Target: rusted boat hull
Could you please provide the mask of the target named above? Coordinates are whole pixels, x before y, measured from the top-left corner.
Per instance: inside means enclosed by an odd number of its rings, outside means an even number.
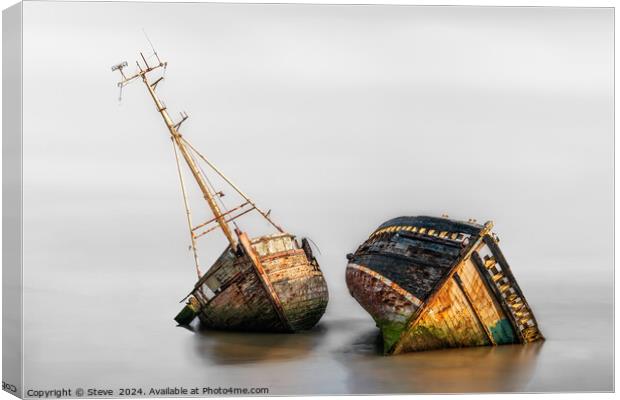
[[[408,321],[411,317],[420,307],[420,300],[391,281],[367,267],[353,263],[349,263],[346,270],[346,282],[351,294],[374,319],[382,334],[384,345],[384,352],[388,352],[391,346],[405,329]]]
[[[193,295],[200,304],[198,316],[206,327],[216,329],[248,331],[294,332],[312,328],[320,319],[326,308],[328,300],[328,291],[322,272],[313,256],[299,246],[292,235],[284,234],[262,237],[250,241],[243,233],[240,237],[240,249],[236,255],[228,248],[199,282],[194,289]]]
[[[490,231],[492,224],[483,225],[430,217],[400,217],[382,224],[355,253],[348,255],[349,262],[346,271],[346,280],[350,293],[373,318],[381,331],[386,355],[441,348],[522,343],[543,339],[533,314],[497,244],[498,238]]]

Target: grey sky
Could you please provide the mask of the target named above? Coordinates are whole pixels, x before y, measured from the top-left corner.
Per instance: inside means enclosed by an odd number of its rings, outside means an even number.
[[[92,232],[105,230],[108,210],[135,220],[149,216],[149,229],[128,223],[120,234],[137,243],[146,235],[157,243],[165,230],[167,240],[187,241],[171,150],[164,127],[140,82],[126,88],[122,105],[117,104],[116,78],[108,68],[122,59],[134,63],[138,50],[150,50],[140,28],[144,28],[170,66],[160,92],[171,110],[191,113],[183,130],[190,139],[263,206],[274,209],[274,217],[295,233],[310,235],[332,257],[325,263],[333,284],[341,278],[345,252],[351,251],[380,222],[396,215],[427,213],[495,220],[510,255],[518,256],[518,272],[531,267],[531,253],[556,259],[563,256],[604,257],[608,261],[593,267],[610,273],[612,210],[612,12],[608,9],[433,7],[104,3],[50,3],[26,2],[24,68],[25,193],[28,216],[46,219],[64,216],[70,225],[72,216],[82,217],[75,228]],[[173,245],[155,247],[175,253]],[[191,272],[191,266],[178,265],[179,270]]]

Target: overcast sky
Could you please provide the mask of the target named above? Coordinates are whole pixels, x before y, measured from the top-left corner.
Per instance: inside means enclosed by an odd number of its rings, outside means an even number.
[[[150,52],[143,27],[169,67],[159,91],[173,115],[185,109],[191,116],[182,128],[185,135],[289,231],[311,237],[322,251],[320,258],[334,296],[349,301],[344,285],[345,254],[352,251],[382,222],[395,216],[425,214],[494,221],[508,259],[526,286],[566,271],[599,285],[608,282],[612,269],[613,17],[612,9],[277,5],[27,2],[24,7],[24,174],[26,258],[33,257],[26,279],[61,269],[82,272],[84,258],[98,271],[152,271],[154,277],[175,277],[190,287],[194,275],[174,160],[166,129],[140,81],[126,88],[119,106],[117,78],[109,66],[124,60],[135,66],[139,51]],[[201,248],[205,263],[221,251],[222,241],[214,241]],[[207,215],[200,202],[193,202],[198,218]]]

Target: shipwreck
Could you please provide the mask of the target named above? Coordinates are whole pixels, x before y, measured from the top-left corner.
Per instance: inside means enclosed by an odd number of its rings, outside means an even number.
[[[395,218],[380,225],[354,253],[347,255],[346,281],[350,293],[373,318],[381,332],[384,354],[393,354],[442,348],[526,343],[544,339],[531,309],[498,245],[499,239],[492,231],[492,221],[481,225],[472,220],[467,222],[424,216]]]
[[[175,157],[189,232],[190,245],[198,279],[187,296],[182,301],[187,303],[175,319],[180,325],[190,324],[196,317],[208,328],[229,330],[287,332],[309,329],[317,323],[325,311],[328,301],[328,292],[324,277],[307,239],[299,240],[275,223],[270,216],[270,211],[263,211],[209,160],[192,145],[180,131],[182,125],[189,116],[183,112],[176,123],[171,117],[165,105],[156,93],[157,88],[164,77],[151,78],[155,71],[164,72],[167,67],[153,48],[153,53],[146,57],[140,52],[141,61],[136,62],[137,70],[131,74],[126,74],[127,62],[123,62],[112,67],[112,71],[119,71],[122,79],[118,84],[121,91],[127,85],[135,81],[142,81],[164,122],[170,136]],[[214,231],[220,231],[229,243],[214,263],[203,273],[198,256],[197,240]],[[188,193],[185,183],[183,164],[189,172],[212,215],[210,219],[197,224],[193,222]],[[253,211],[267,221],[275,232],[264,236],[252,237],[240,228],[238,218]],[[223,202],[224,191],[217,190],[205,172],[204,166],[235,192],[242,202],[228,209]]]

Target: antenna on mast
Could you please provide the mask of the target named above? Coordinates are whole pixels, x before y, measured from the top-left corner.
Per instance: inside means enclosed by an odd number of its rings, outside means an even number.
[[[119,70],[119,71],[124,79],[126,79],[126,77],[122,69],[128,66],[128,64],[126,61],[122,61],[122,62],[112,66],[111,69],[112,71]],[[120,89],[119,96],[118,101],[119,99],[119,103],[122,99],[122,90],[123,86],[119,83],[118,85]]]
[[[153,53],[157,53],[156,52],[153,45],[144,28],[142,28],[143,33],[148,42],[149,42],[150,46],[153,51]]]
[[[157,59],[158,63],[162,64],[161,63],[161,61],[156,51],[152,42],[146,32],[144,28],[142,28],[143,33],[150,46],[153,53]],[[165,76],[166,67],[165,65],[164,68],[164,74]]]
[[[125,76],[122,70],[123,70],[123,68],[128,66],[128,65],[127,61],[122,61],[122,62],[111,67],[111,69],[112,71],[119,70],[122,76],[125,78]]]

